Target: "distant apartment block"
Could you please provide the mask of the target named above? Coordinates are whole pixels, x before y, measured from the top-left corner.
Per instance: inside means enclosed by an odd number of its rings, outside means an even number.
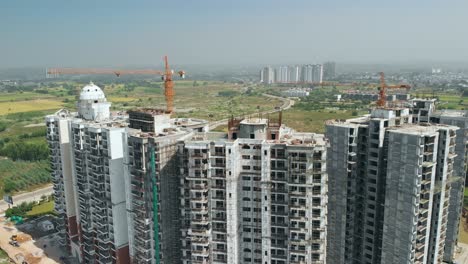
[[[334,79],[336,76],[336,63],[334,62],[328,61],[323,64],[323,80],[327,81],[334,80]]]
[[[327,208],[326,142],[321,135],[309,133],[297,133],[283,126],[280,121],[258,118],[230,119],[228,135],[221,133],[205,133],[196,135],[191,139],[179,143],[178,150],[181,173],[182,177],[180,181],[182,230],[182,249],[183,263],[273,263],[277,264],[296,263],[326,263]]]
[[[331,263],[442,263],[447,240],[451,183],[454,179],[453,168],[456,156],[455,146],[457,127],[444,125],[422,125],[412,124],[412,116],[407,108],[391,108],[389,109],[376,109],[368,116],[341,121],[330,122],[327,126],[326,135],[330,142],[327,160],[327,170],[329,177],[328,236],[327,260]]]
[[[289,67],[287,66],[281,66],[276,69],[276,75],[275,73],[276,78],[275,82],[278,83],[287,83],[290,81],[289,78]]]
[[[269,67],[265,67],[261,72],[261,82],[266,84],[270,84],[274,83],[276,79],[275,76],[275,71],[272,67],[268,66]]]
[[[271,67],[266,67],[260,71],[260,82],[267,84],[278,83],[288,83],[292,84],[297,83],[313,83],[317,84],[323,82],[323,66],[320,64],[306,64],[308,65],[297,66],[280,66],[275,69]]]
[[[305,97],[309,96],[310,92],[311,89],[307,88],[293,88],[282,92],[282,95],[288,97]]]
[[[300,66],[296,65],[297,66],[292,66],[288,67],[288,72],[289,76],[288,77],[288,81],[292,83],[296,83],[300,82],[301,78],[301,70]]]

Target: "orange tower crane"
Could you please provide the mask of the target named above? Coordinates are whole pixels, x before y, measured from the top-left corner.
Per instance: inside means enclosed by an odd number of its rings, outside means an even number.
[[[48,76],[56,76],[62,74],[113,74],[119,77],[122,75],[161,75],[162,79],[164,82],[166,106],[167,112],[172,113],[174,109],[174,84],[172,79],[174,72],[170,67],[168,62],[168,58],[166,55],[164,58],[165,67],[164,71],[154,70],[150,69],[136,70],[126,70],[104,69],[77,68],[52,68],[47,70]],[[184,71],[178,71],[178,75],[182,78],[186,77]]]
[[[407,84],[389,85],[387,85],[385,81],[385,77],[383,72],[380,72],[380,78],[379,97],[377,102],[377,106],[380,107],[385,107],[386,105],[386,89],[397,89],[404,88],[408,90],[412,87],[411,86]]]

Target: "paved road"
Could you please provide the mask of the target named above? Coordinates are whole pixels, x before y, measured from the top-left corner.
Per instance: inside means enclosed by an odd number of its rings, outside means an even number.
[[[40,200],[41,196],[44,195],[50,195],[54,192],[52,186],[47,186],[47,187],[33,191],[33,192],[24,193],[13,196],[13,203],[15,204],[19,204],[23,202],[27,202],[36,201]],[[0,201],[0,213],[1,213],[7,209],[8,209],[8,205],[7,203],[3,201],[3,197],[1,197],[2,201]]]
[[[294,105],[295,101],[291,99],[267,94],[264,93],[263,96],[278,99],[282,101],[283,101],[283,105],[280,106],[280,109],[275,109],[262,112],[261,114],[268,114],[280,111],[281,110],[286,110],[290,108]],[[223,120],[214,121],[209,124],[210,131],[211,130],[222,125],[227,124],[228,120],[229,119],[221,119]]]

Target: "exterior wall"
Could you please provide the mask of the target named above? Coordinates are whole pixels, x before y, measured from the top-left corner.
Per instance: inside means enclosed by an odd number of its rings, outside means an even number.
[[[447,262],[451,262],[458,242],[459,224],[461,213],[463,206],[464,187],[466,186],[467,170],[467,158],[468,118],[464,116],[458,117],[453,117],[446,115],[440,114],[431,118],[431,122],[456,126],[460,128],[456,133],[455,157],[453,165],[453,174],[449,182],[451,185],[447,228],[444,255],[443,260]]]
[[[348,200],[345,193],[356,194],[356,171],[352,170],[348,171],[348,166],[353,166],[348,160],[352,161],[356,153],[348,147],[355,142],[358,131],[358,125],[348,127],[340,126],[326,126],[326,134],[330,141],[330,147],[327,152],[328,191],[328,227],[327,250],[327,259],[329,263],[351,263],[353,248],[358,245],[358,240],[354,239],[353,232],[349,230],[351,226],[357,228],[354,218],[354,211],[355,204],[351,203],[357,198],[350,197]]]
[[[181,211],[183,224],[182,231],[182,249],[183,263],[325,263],[326,259],[327,188],[326,161],[326,146],[311,146],[279,144],[270,143],[263,140],[241,138],[233,141],[188,141],[179,143],[179,159],[181,171]]]
[[[129,254],[122,253],[123,247],[128,249],[127,220],[125,214],[125,198],[124,191],[122,139],[123,128],[100,128],[78,121],[71,123],[71,138],[73,142],[73,164],[74,186],[77,197],[79,217],[78,217],[81,249],[82,249],[83,262],[108,263],[125,263],[129,260],[118,258]]]
[[[163,137],[159,138],[132,136],[128,136],[125,162],[126,166],[125,173],[125,179],[127,183],[125,192],[127,197],[127,212],[130,225],[129,239],[130,255],[133,263],[179,263],[180,257],[180,225],[181,220],[179,212],[180,203],[179,192],[176,191],[179,183],[176,158],[176,141],[179,137]],[[154,154],[154,164],[151,163]]]
[[[371,118],[356,119],[345,123],[336,122],[328,125],[326,134],[330,141],[327,160],[327,167],[329,176],[328,239],[327,260],[332,263],[440,263],[444,244],[448,216],[447,207],[449,198],[452,160],[455,156],[453,147],[448,147],[454,140],[454,128],[429,126],[401,125],[412,122],[406,111],[392,110],[386,113],[382,111],[372,113]],[[444,151],[438,149],[438,145],[443,146]],[[444,139],[438,140],[439,134]]]
[[[239,176],[240,167],[238,166],[239,162],[239,145],[235,144],[227,144],[226,147],[226,189],[227,193],[226,200],[226,208],[227,236],[226,242],[227,244],[227,263],[241,263],[241,234],[242,230],[241,223],[241,210],[239,209],[239,205],[242,198],[239,194],[240,185]]]
[[[390,132],[388,142],[388,151],[387,178],[385,192],[385,216],[382,251],[382,263],[427,263],[430,238],[432,207],[434,191],[432,187],[435,183],[435,163],[437,159],[437,137],[427,138],[417,135],[398,134]],[[426,159],[424,167],[421,157],[423,153],[427,153]],[[431,146],[427,146],[428,140],[435,141]],[[430,152],[424,152],[430,147]],[[419,226],[418,222],[425,223]],[[421,189],[417,187],[422,183]]]
[[[67,246],[73,256],[80,258],[79,252],[75,251],[78,237],[76,217],[75,194],[73,189],[72,166],[70,162],[70,144],[68,120],[60,118],[59,116],[49,116],[46,118],[47,132],[47,139],[51,153],[50,157],[51,161],[52,177],[54,185],[55,210],[59,213],[59,220],[56,228],[62,236],[60,243]]]

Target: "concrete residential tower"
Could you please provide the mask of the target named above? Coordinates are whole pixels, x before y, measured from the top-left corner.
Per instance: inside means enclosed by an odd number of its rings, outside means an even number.
[[[137,111],[129,111],[129,121],[131,130],[124,139],[126,147],[125,149],[124,170],[127,201],[127,209],[130,255],[132,263],[180,263],[181,255],[180,209],[179,176],[180,172],[177,161],[177,148],[176,143],[192,135],[194,131],[207,131],[206,121],[194,119],[170,119],[170,114],[164,111],[155,109],[141,109]]]
[[[413,116],[421,123],[447,124],[459,127],[457,131],[456,145],[455,149],[456,155],[453,166],[454,170],[454,176],[451,182],[451,190],[449,208],[449,214],[447,228],[447,234],[444,257],[444,261],[451,262],[455,251],[455,247],[458,243],[459,223],[462,212],[464,195],[464,189],[467,183],[466,179],[468,175],[467,162],[468,138],[468,111],[462,110],[436,110],[435,103],[435,99],[412,99],[413,109]]]
[[[58,229],[66,230],[66,239],[69,250],[80,262],[89,263],[124,263],[128,261],[128,243],[127,224],[125,208],[124,182],[122,169],[123,159],[122,134],[124,130],[123,120],[120,116],[112,117],[109,110],[110,106],[100,88],[91,83],[81,90],[78,106],[78,113],[72,113],[62,110],[53,115],[46,117],[46,123],[48,128],[47,137],[49,144],[52,148],[52,173],[55,177],[54,184],[56,204],[56,209],[64,219],[65,229],[59,225]]]
[[[183,263],[273,263],[277,264],[296,263],[326,263],[327,208],[326,142],[322,135],[307,133],[297,133],[281,124],[281,119],[274,121],[270,119],[254,118],[230,119],[228,135],[221,133],[203,133],[179,143],[178,150],[181,177],[180,181],[182,229],[182,249]]]
[[[342,121],[331,122],[327,126],[326,134],[330,141],[327,160],[327,169],[329,176],[329,203],[328,207],[329,229],[327,260],[331,263],[441,263],[445,245],[451,182],[453,178],[453,166],[456,155],[455,144],[457,127],[442,125],[421,125],[411,124],[412,116],[408,109],[376,109],[368,116]]]

